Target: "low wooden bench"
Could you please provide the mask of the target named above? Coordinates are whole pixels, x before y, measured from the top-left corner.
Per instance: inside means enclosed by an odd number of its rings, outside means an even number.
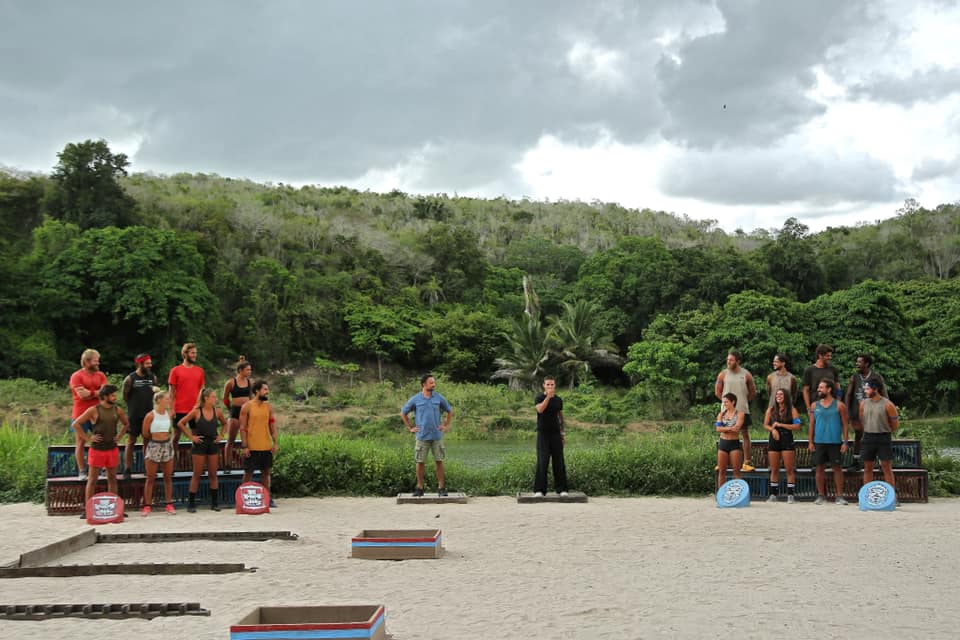
[[[47,453],[47,478],[59,478],[76,477],[78,473],[73,445],[49,445]],[[192,471],[191,443],[187,440],[181,440],[178,444],[174,465],[175,471]],[[144,474],[143,453],[143,446],[139,442],[135,447],[131,472]],[[232,452],[231,468],[238,470],[243,470],[243,460],[238,440]],[[226,440],[220,440],[219,445],[218,469],[224,469]],[[117,473],[121,475],[124,471],[126,445],[120,445],[120,465]]]
[[[928,472],[923,469],[894,469],[895,488],[900,502],[928,502]],[[741,477],[749,484],[752,500],[765,499],[769,496],[769,470],[759,468],[751,472],[741,472]],[[817,496],[814,468],[797,468],[796,475],[795,496],[797,500],[814,500]],[[858,501],[858,493],[863,484],[863,471],[848,469],[841,472],[844,474],[843,497],[852,502]],[[826,489],[828,498],[836,499],[832,469],[827,466],[826,475]],[[783,500],[787,493],[785,471],[780,472],[779,494]],[[874,480],[884,480],[882,473],[878,466],[874,472]],[[727,478],[732,480],[733,474],[728,469]]]
[[[918,469],[922,468],[922,457],[921,444],[919,440],[905,440],[893,440],[893,464],[895,468]],[[751,442],[751,454],[750,461],[752,465],[758,468],[765,468],[769,467],[768,458],[768,447],[770,442],[766,439]],[[796,464],[798,468],[812,467],[812,453],[808,448],[809,440],[795,440],[795,446]],[[854,464],[852,445],[842,457],[842,466],[849,467]]]

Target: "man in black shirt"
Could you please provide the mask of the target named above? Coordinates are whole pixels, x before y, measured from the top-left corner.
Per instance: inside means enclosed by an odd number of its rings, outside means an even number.
[[[840,380],[839,372],[831,363],[833,355],[833,347],[821,343],[816,350],[816,362],[804,370],[802,391],[804,400],[804,404],[810,414],[814,409],[814,404],[818,398],[817,391],[820,382],[825,379],[829,379],[835,382],[834,397],[840,398],[840,390],[836,382]]]
[[[566,496],[568,488],[563,450],[565,440],[562,398],[556,396],[556,381],[551,377],[545,377],[543,384],[544,392],[537,395],[535,402],[537,413],[537,463],[534,490],[534,497],[543,497],[547,490],[547,471],[551,458],[553,463],[554,487],[559,495]]]
[[[152,371],[152,360],[149,354],[142,353],[135,358],[136,370],[129,374],[123,382],[122,393],[129,417],[130,426],[128,434],[128,442],[125,448],[123,478],[127,480],[131,479],[134,449],[137,439],[141,434],[142,424],[146,416],[153,408],[153,396],[157,388],[157,377]]]

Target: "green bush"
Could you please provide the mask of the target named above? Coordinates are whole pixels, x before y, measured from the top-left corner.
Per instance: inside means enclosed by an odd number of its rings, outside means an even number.
[[[11,425],[4,423],[0,428],[0,502],[21,502],[26,501],[43,502],[46,474],[46,455],[47,441],[35,431],[19,425]]]

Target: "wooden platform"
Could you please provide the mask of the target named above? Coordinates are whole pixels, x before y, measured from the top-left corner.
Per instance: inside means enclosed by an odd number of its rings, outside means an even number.
[[[381,605],[293,606],[259,607],[230,627],[230,640],[249,640],[254,637],[260,640],[289,640],[293,638],[335,638],[339,640],[385,640],[385,608]]]
[[[421,497],[414,497],[412,493],[399,493],[396,500],[397,504],[445,504],[449,503],[466,504],[468,501],[467,495],[462,492],[450,492],[448,496],[444,497],[438,496],[436,492],[428,493]]]
[[[566,496],[561,496],[556,493],[548,493],[541,497],[537,497],[532,493],[517,493],[517,502],[522,504],[535,503],[557,502],[564,503],[584,503],[588,502],[588,497],[584,492],[572,491]]]

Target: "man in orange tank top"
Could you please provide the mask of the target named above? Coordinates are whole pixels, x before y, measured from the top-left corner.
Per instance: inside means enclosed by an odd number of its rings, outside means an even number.
[[[272,407],[269,401],[269,388],[267,382],[262,380],[254,383],[251,388],[252,399],[243,405],[240,412],[240,432],[243,456],[245,460],[243,482],[251,482],[256,469],[261,471],[261,482],[269,493],[273,458],[278,449],[277,429]],[[271,507],[277,506],[271,496]]]

